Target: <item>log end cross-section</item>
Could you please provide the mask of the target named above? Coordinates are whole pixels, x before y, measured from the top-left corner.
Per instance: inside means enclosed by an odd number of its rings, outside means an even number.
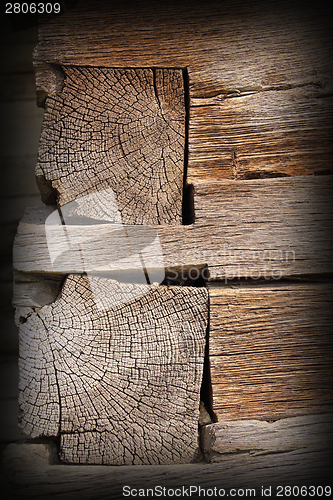
[[[54,203],[55,197],[60,206],[97,191],[112,190],[124,224],[182,224],[182,200],[184,169],[185,123],[185,110],[183,72],[179,69],[127,69],[63,67],[64,83],[61,91],[51,93],[46,100],[44,119],[40,142],[36,174],[44,202]],[[103,216],[112,221],[114,210],[112,201],[103,205]]]
[[[33,437],[52,436],[60,438],[60,452],[63,462],[90,464],[163,464],[192,462],[198,458],[198,424],[208,311],[208,293],[206,288],[162,286],[150,290],[134,300],[125,300],[132,292],[131,288],[143,285],[123,284],[105,277],[78,275],[68,275],[57,301],[38,309],[24,307],[18,313],[20,333],[20,421],[23,432]],[[92,280],[97,281],[101,293],[123,295],[123,303],[110,309],[98,310],[91,289]]]

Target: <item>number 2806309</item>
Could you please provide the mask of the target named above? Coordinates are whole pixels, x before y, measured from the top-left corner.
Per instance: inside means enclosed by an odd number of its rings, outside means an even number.
[[[46,3],[42,2],[34,3],[26,3],[28,2],[18,3],[5,3],[5,14],[33,14],[37,13],[42,14],[59,14],[61,9],[60,3],[52,3],[50,2]]]

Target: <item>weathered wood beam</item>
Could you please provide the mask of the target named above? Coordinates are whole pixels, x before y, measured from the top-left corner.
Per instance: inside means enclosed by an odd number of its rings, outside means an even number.
[[[45,95],[57,86],[59,67],[71,65],[111,67],[170,67],[187,68],[189,88],[189,150],[188,179],[245,178],[311,174],[315,172],[332,171],[332,152],[331,147],[333,104],[332,96],[333,80],[330,48],[333,44],[331,25],[325,11],[309,5],[305,8],[300,2],[280,0],[269,6],[260,1],[222,1],[171,3],[167,9],[149,2],[124,3],[116,7],[108,4],[89,0],[40,28],[40,40],[35,52],[38,92]],[[47,69],[44,61],[52,63]]]
[[[71,65],[111,67],[188,67],[190,71],[190,91],[192,97],[208,97],[237,90],[254,90],[315,83],[324,87],[329,83],[328,77],[332,76],[331,54],[332,38],[331,24],[326,9],[318,9],[315,4],[305,6],[300,2],[292,0],[280,0],[270,5],[261,1],[231,0],[222,2],[218,0],[182,2],[170,2],[167,9],[153,1],[124,1],[120,4],[112,4],[96,0],[83,0],[64,15],[50,20],[39,27],[39,43],[34,54],[35,64],[48,62],[60,65]]]
[[[54,460],[55,451],[49,444],[15,443],[9,445],[4,453],[4,469],[7,474],[2,490],[8,494],[8,498],[45,498],[52,496],[75,500],[82,497],[86,500],[104,500],[105,498],[124,499],[124,485],[134,489],[133,495],[139,496],[139,491],[153,497],[152,491],[147,492],[147,488],[156,488],[156,496],[171,489],[183,492],[183,485],[185,489],[184,497],[189,496],[191,486],[192,498],[203,498],[203,492],[199,495],[199,485],[211,497],[215,487],[226,497],[231,488],[240,488],[241,496],[251,496],[256,495],[248,490],[254,487],[257,498],[262,496],[263,488],[273,499],[278,490],[284,492],[281,487],[299,485],[308,487],[306,491],[315,497],[317,490],[322,498],[322,491],[328,498],[331,493],[331,459],[330,438],[323,450],[315,450],[311,453],[308,448],[263,455],[251,454],[247,452],[223,455],[219,459],[219,463],[207,464],[184,464],[164,466],[143,466],[121,467],[58,465]],[[129,491],[126,487],[125,494]]]
[[[142,265],[129,254],[128,242],[135,253],[143,252],[147,268],[155,269],[190,267],[209,267],[203,274],[205,279],[216,280],[226,280],[234,278],[277,279],[286,276],[333,272],[333,247],[332,243],[333,223],[331,198],[332,188],[332,176],[301,177],[244,181],[223,181],[196,185],[194,196],[196,222],[188,226],[125,227],[114,224],[104,224],[74,225],[48,224],[49,237],[47,241],[45,221],[55,208],[41,208],[28,210],[18,229],[14,250],[14,270],[26,273],[67,273],[126,271]],[[56,258],[51,264],[50,251]],[[194,268],[193,275],[198,273]]]
[[[21,273],[15,272],[13,287],[13,291],[12,304],[14,308],[27,307],[40,308],[55,301],[61,290],[65,277],[63,274],[54,274],[50,275],[46,274]]]
[[[306,175],[324,171],[332,171],[332,152],[331,139],[333,132],[333,97],[327,97],[320,86],[312,85],[303,85],[289,88],[282,85],[280,89],[274,87],[265,89],[234,90],[209,98],[192,98],[191,103],[191,117],[189,131],[189,153],[188,182],[213,182],[224,178],[241,179]]]
[[[212,463],[217,463],[230,453],[245,453],[254,456],[261,456],[271,454],[296,452],[300,450],[304,453],[311,453],[321,450],[330,454],[333,437],[333,413],[286,418],[271,422],[256,420],[227,420],[208,425],[202,428],[202,447],[206,460]]]
[[[20,333],[19,385],[20,425],[22,432],[33,437],[53,436],[60,440],[60,455],[63,462],[86,464],[164,464],[193,462],[199,458],[198,428],[200,397],[206,337],[208,310],[208,293],[206,288],[174,287],[147,287],[141,285],[123,284],[104,278],[70,275],[66,280],[59,296],[54,302],[41,308],[24,307],[17,310],[17,322]],[[118,297],[118,306],[109,306],[109,297]],[[104,300],[104,309],[97,306]],[[96,293],[100,294],[98,303]]]
[[[332,407],[332,369],[333,349],[332,332],[333,310],[333,284],[315,283],[284,284],[278,282],[274,285],[222,286],[213,283],[209,285],[210,315],[209,357],[212,387],[212,406],[218,420],[259,419],[275,419],[289,416],[324,412]]]
[[[255,279],[276,279],[290,275],[332,272],[333,252],[333,210],[331,199],[333,176],[313,177],[300,176],[287,179],[271,179],[246,181],[199,183],[195,186],[194,205],[196,223],[198,228],[197,247],[201,249],[205,246],[199,236],[205,234],[209,237],[207,245],[213,253],[207,260],[211,280],[244,277]]]

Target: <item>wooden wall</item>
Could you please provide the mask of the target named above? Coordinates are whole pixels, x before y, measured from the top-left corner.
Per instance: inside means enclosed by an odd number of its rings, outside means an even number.
[[[212,390],[210,404],[217,420],[209,429],[217,450],[214,460],[230,464],[223,432],[225,422],[234,422],[231,451],[237,453],[237,433],[243,422],[254,420],[254,450],[260,440],[261,430],[275,433],[274,427],[267,430],[266,424],[280,419],[279,429],[298,427],[310,429],[313,421],[323,444],[329,418],[324,417],[332,410],[331,388],[332,376],[332,207],[331,203],[332,161],[332,20],[322,3],[307,5],[299,1],[170,2],[167,9],[148,2],[124,2],[120,5],[81,0],[71,11],[40,27],[38,46],[34,54],[39,105],[62,92],[64,67],[143,68],[182,68],[187,87],[188,155],[185,159],[187,183],[193,185],[194,205],[194,224],[175,228],[158,228],[166,261],[169,266],[192,265],[209,270],[210,320],[209,359]],[[50,271],[27,258],[28,264],[18,260],[18,270],[29,273]],[[307,455],[305,471],[311,471],[316,455]],[[29,233],[29,220],[19,235],[20,244]],[[321,460],[327,464],[327,442]],[[209,441],[207,453],[208,460],[213,447]],[[272,469],[266,464],[266,479]],[[36,244],[46,247],[42,237]],[[175,261],[180,246],[183,254]],[[242,453],[249,453],[243,442]],[[31,235],[39,236],[33,226]]]
[[[330,333],[329,292],[320,282],[331,278],[332,268],[331,203],[333,86],[332,55],[333,39],[332,20],[321,3],[312,5],[297,1],[253,2],[170,2],[168,9],[145,2],[109,6],[83,1],[65,15],[40,28],[39,43],[34,56],[39,100],[42,105],[47,96],[56,96],[62,84],[61,67],[74,66],[183,68],[187,89],[188,132],[187,184],[192,184],[194,196],[194,222],[192,226],[159,230],[167,265],[184,265],[208,266],[211,299],[210,354],[213,395],[212,406],[218,418],[266,418],[286,416],[330,404],[330,368],[327,359],[333,354]],[[250,359],[254,370],[261,364],[259,352],[264,352],[266,370],[259,370],[257,381],[248,389],[243,364]],[[298,361],[290,358],[285,336],[297,338]],[[310,395],[307,384],[315,365],[323,376],[316,378],[318,384]],[[260,397],[251,410],[251,390],[271,400],[271,406],[266,411]],[[311,304],[313,296],[321,297],[326,317]],[[236,394],[234,388],[238,383],[243,405],[235,397],[226,402],[229,384],[231,393]],[[248,331],[254,329],[248,356],[244,358],[242,342],[248,343]],[[319,336],[323,345],[312,350],[302,348]],[[273,301],[279,296],[279,314],[275,317],[274,306],[266,301],[266,293]],[[302,321],[304,307],[313,310],[311,322]],[[257,329],[254,317],[265,323],[266,337]],[[274,388],[284,379],[285,393],[278,395]],[[232,278],[237,281],[237,288],[222,286]],[[288,401],[290,388],[295,386],[294,403]],[[301,367],[304,353],[311,368]],[[290,300],[298,304],[292,311],[286,308]],[[272,313],[262,316],[260,307],[267,307]],[[289,318],[286,327],[278,327],[284,317]],[[232,349],[221,348],[228,337]],[[281,350],[281,367],[275,349]],[[299,370],[305,371],[302,384]],[[234,319],[229,322],[229,309]],[[300,279],[312,284],[300,284]],[[182,258],[177,257],[181,246]]]

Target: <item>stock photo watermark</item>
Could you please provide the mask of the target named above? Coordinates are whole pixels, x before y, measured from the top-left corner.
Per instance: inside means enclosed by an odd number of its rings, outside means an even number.
[[[312,497],[319,498],[331,497],[332,491],[331,486],[288,486],[290,485],[273,487],[271,486],[263,486],[255,488],[250,488],[246,487],[240,488],[204,487],[195,485],[187,486],[182,486],[170,488],[158,485],[152,488],[135,488],[125,485],[122,489],[122,493],[123,497],[129,497],[134,498],[138,497],[159,498],[188,498],[192,497],[197,498],[265,498],[269,497],[282,498]]]
[[[170,281],[176,281],[189,279],[193,281],[200,279],[207,281],[216,279],[226,282],[233,280],[280,280],[283,276],[283,271],[279,264],[294,263],[296,259],[296,254],[294,250],[277,250],[273,249],[255,250],[246,250],[232,249],[230,246],[224,245],[219,251],[215,252],[208,250],[198,251],[191,253],[191,257],[195,256],[195,261],[205,263],[205,265],[199,266],[171,266],[166,267],[167,276]],[[183,262],[187,257],[181,252],[173,257],[175,262]]]

